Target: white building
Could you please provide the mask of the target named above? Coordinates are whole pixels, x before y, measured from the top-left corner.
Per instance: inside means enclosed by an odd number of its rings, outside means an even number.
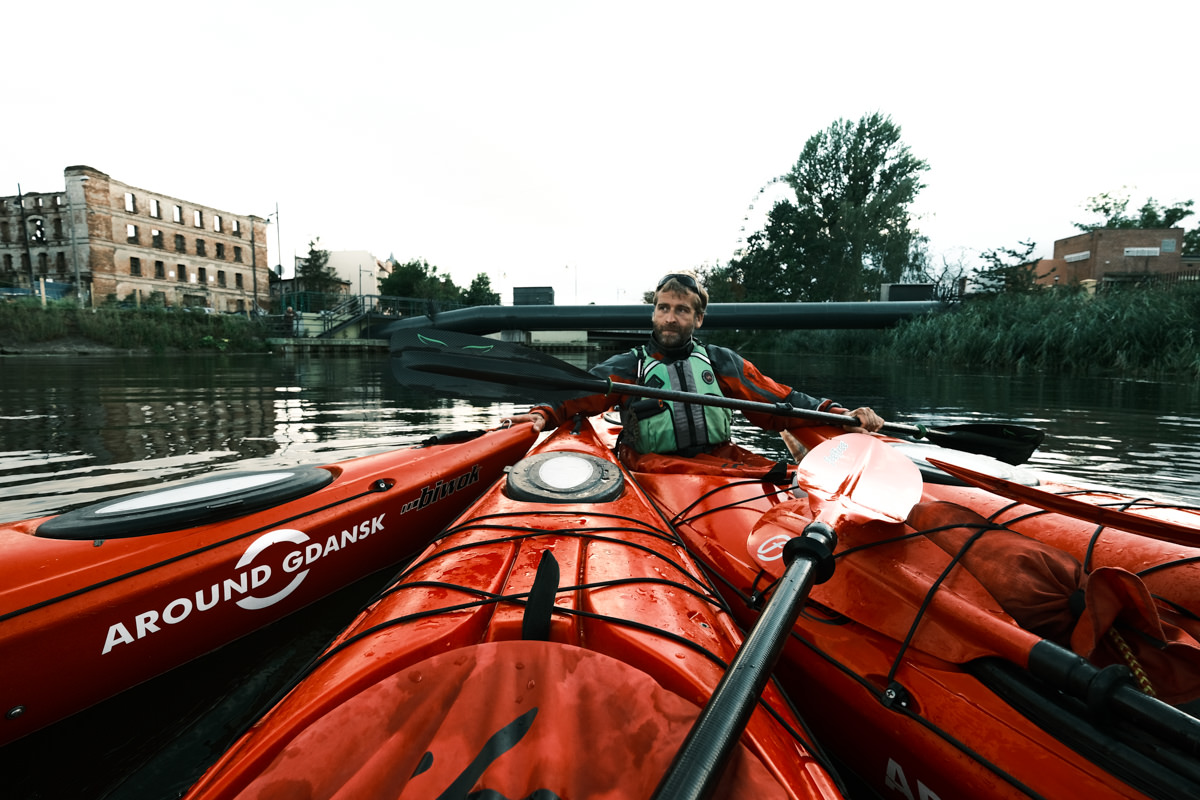
[[[385,261],[378,259],[366,250],[350,250],[348,251],[330,251],[328,265],[347,286],[347,294],[358,295],[379,295],[379,282],[390,275],[392,264],[390,260]]]

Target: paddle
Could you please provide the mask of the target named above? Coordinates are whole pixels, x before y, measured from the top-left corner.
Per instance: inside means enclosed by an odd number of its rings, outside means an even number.
[[[874,541],[869,528],[840,528],[840,539],[851,552],[837,558],[838,580],[823,585],[816,599],[836,611],[896,641],[903,641],[953,664],[997,656],[1031,672],[1055,688],[1094,707],[1099,703],[1116,716],[1166,735],[1193,754],[1200,753],[1200,721],[1143,693],[1128,682],[1113,680],[1112,672],[1100,669],[1074,653],[1015,625],[995,608],[995,599],[973,578],[958,569],[929,596],[936,575],[920,562],[922,545],[917,541],[905,543],[903,550],[854,547]],[[801,481],[811,482],[810,500],[846,494],[852,501],[860,491],[877,492],[891,480],[902,493],[912,476],[904,476],[905,467],[916,469],[910,462],[892,460],[888,446],[872,436],[848,435],[824,442],[805,456],[799,469]],[[765,544],[779,537],[781,525],[759,525],[746,546],[760,564],[777,574],[761,557]],[[764,521],[786,509],[783,503],[764,516]],[[876,465],[887,474],[875,475]],[[855,472],[871,479],[852,478]],[[934,563],[945,563],[941,553]]]
[[[393,335],[389,349],[400,362],[396,368],[544,390],[549,401],[595,394],[618,394],[708,405],[820,422],[840,427],[858,422],[851,417],[795,407],[785,403],[774,404],[716,396],[695,394],[632,384],[610,382],[551,356],[519,345],[451,331],[433,330],[404,330]],[[1041,443],[1045,433],[1040,429],[1006,423],[969,423],[936,428],[890,422],[881,429],[885,433],[924,439],[944,447],[987,455],[1012,464],[1024,463]]]
[[[738,745],[739,738],[754,710],[817,576],[821,560],[831,561],[836,539],[833,529],[823,523],[815,522],[809,525],[802,536],[791,539],[783,553],[787,566],[763,612],[750,631],[727,671],[698,717],[653,795],[656,800],[697,800],[713,796],[728,760]]]
[[[930,463],[965,482],[998,495],[1036,507],[1107,527],[1118,529],[1181,545],[1200,547],[1200,528],[1171,521],[1153,518],[1102,506],[1017,483],[931,458]]]
[[[832,550],[837,546],[835,524],[902,523],[921,496],[921,476],[912,463],[867,435],[853,434],[838,439],[865,439],[881,447],[860,458],[861,449],[835,447],[823,454],[822,485],[827,489],[810,493],[810,507],[817,509],[816,519],[804,525],[801,535],[749,547],[756,556],[770,562],[782,561],[786,566],[768,602],[719,685],[698,718],[653,797],[689,800],[710,797],[719,782],[724,761],[733,751],[813,585],[827,581],[833,574]],[[896,465],[902,465],[897,476]]]

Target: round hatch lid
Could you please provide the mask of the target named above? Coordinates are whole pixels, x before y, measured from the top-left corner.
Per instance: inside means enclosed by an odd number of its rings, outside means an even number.
[[[619,468],[613,463],[585,453],[567,452],[541,453],[522,460],[508,470],[507,494],[515,500],[562,504],[608,502],[620,497],[624,487],[624,478]]]

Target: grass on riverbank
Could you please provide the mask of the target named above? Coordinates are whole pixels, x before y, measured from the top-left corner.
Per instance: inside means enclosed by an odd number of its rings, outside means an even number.
[[[263,324],[239,315],[202,314],[160,309],[133,310],[101,307],[96,309],[80,308],[69,302],[62,301],[42,307],[39,301],[0,302],[0,345],[27,346],[64,339],[79,338],[109,347],[158,353],[173,351],[200,351],[261,352],[269,349],[265,341],[268,334]]]
[[[1179,285],[1167,288],[1140,288],[1089,295],[1083,292],[1060,290],[972,299],[946,312],[909,319],[888,330],[772,331],[714,331],[706,338],[745,351],[877,355],[911,363],[935,361],[960,367],[1081,373],[1111,371],[1134,375],[1177,374],[1200,376],[1200,287]]]
[[[908,361],[936,360],[966,366],[1072,372],[1116,371],[1128,374],[1178,373],[1200,375],[1200,287],[1178,286],[1170,288],[1125,289],[1091,296],[1083,292],[1063,291],[1038,292],[1027,296],[1001,296],[964,303],[947,314],[911,320],[893,330],[883,354]]]

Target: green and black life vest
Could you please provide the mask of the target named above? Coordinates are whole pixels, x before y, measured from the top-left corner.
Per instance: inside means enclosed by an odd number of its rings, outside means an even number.
[[[691,455],[730,440],[732,413],[729,409],[678,402],[647,399],[633,402],[630,407],[629,423],[636,423],[635,449],[643,453],[676,453]],[[696,341],[690,356],[668,363],[653,358],[645,348],[641,347],[637,382],[642,385],[723,397],[706,348]]]

